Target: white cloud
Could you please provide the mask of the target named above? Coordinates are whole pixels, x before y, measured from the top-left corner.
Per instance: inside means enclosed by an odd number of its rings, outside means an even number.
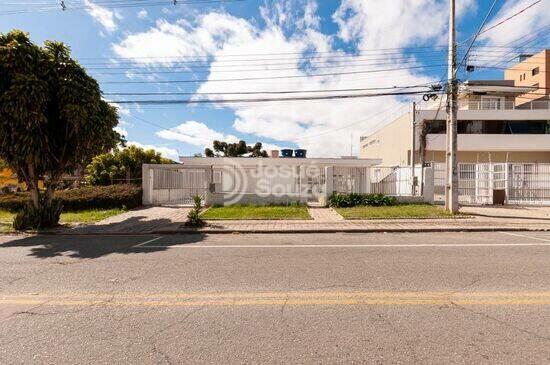
[[[530,35],[541,29],[542,27],[550,25],[550,1],[543,1],[528,9],[524,12],[500,25],[496,28],[481,35],[479,39],[487,41],[489,45],[505,45],[518,39],[526,35]],[[508,17],[533,3],[533,0],[507,0],[490,22],[484,28],[488,28],[500,22]],[[545,36],[546,32],[538,37]]]
[[[121,43],[113,45],[113,50],[117,56],[128,58],[142,57],[141,62],[154,64],[160,61],[168,62],[176,56],[181,60],[187,59],[205,61],[204,55],[210,55],[220,49],[223,45],[230,44],[236,40],[241,42],[251,35],[251,27],[246,20],[237,18],[224,13],[209,13],[199,18],[198,25],[194,26],[185,20],[180,20],[175,23],[170,23],[163,19],[157,21],[156,26],[145,32],[129,35]]]
[[[156,133],[156,135],[167,140],[178,141],[203,148],[208,147],[212,147],[214,140],[217,140],[232,143],[238,142],[241,139],[231,134],[226,134],[212,129],[203,123],[195,121],[188,121],[168,130],[163,130]],[[277,145],[269,143],[262,143],[262,148],[268,151],[281,149],[281,147]],[[247,141],[248,144],[254,144],[258,141]]]
[[[128,132],[125,128],[117,126],[112,129],[121,135],[121,136],[126,137],[128,136]]]
[[[441,34],[447,34],[448,16],[448,1],[434,0],[394,1],[366,0],[342,0],[341,4],[333,16],[333,20],[339,25],[339,36],[345,41],[354,41],[359,42],[359,48],[390,48],[401,47],[441,39]],[[475,7],[475,1],[471,0],[457,2],[457,16],[459,17]]]
[[[111,32],[115,31],[118,27],[116,21],[122,19],[122,17],[118,11],[105,8],[98,5],[89,0],[83,0],[86,7],[86,10],[90,16],[91,16],[98,22],[102,25],[107,32]]]
[[[127,143],[127,145],[131,145],[139,147],[148,150],[148,149],[152,149],[160,153],[163,157],[168,158],[174,161],[179,161],[179,154],[177,150],[175,149],[159,146],[148,144],[142,144],[138,142],[132,141],[131,141]]]
[[[206,124],[195,121],[188,121],[168,130],[163,130],[156,133],[159,137],[169,140],[173,140],[190,144],[195,146],[206,147],[211,147],[214,140],[224,141],[233,143],[239,141],[239,138],[233,135],[225,135],[208,127]]]
[[[136,14],[139,19],[144,19],[148,17],[148,12],[144,9],[142,9]]]
[[[197,93],[299,90],[312,90],[381,87],[428,83],[432,78],[414,70],[402,68],[391,72],[376,72],[389,68],[398,68],[407,60],[406,67],[417,65],[414,59],[399,54],[378,57],[376,64],[365,59],[364,55],[356,55],[335,49],[332,36],[319,31],[315,0],[309,0],[300,15],[277,0],[272,7],[262,7],[264,26],[222,13],[211,13],[201,16],[192,24],[181,20],[175,23],[160,21],[148,31],[131,35],[113,47],[117,55],[127,57],[149,57],[146,62],[154,63],[166,60],[164,56],[179,56],[183,59],[195,59],[206,54],[211,58],[209,80],[228,78],[226,63],[229,55],[258,55],[257,59],[280,58],[270,63],[284,62],[285,66],[256,65],[269,62],[253,60],[255,56],[248,57],[249,66],[238,74],[238,78],[279,77],[275,80],[224,82],[209,81],[201,84]],[[236,116],[232,126],[239,132],[280,141],[289,141],[309,150],[312,156],[335,156],[349,154],[351,134],[356,146],[361,132],[377,126],[405,104],[397,97],[382,97],[319,101],[228,104]],[[417,0],[412,2],[361,0],[344,0],[333,18],[340,26],[339,36],[364,48],[402,47],[422,42],[429,43],[441,39],[446,32],[446,7],[436,0]],[[227,136],[210,128],[206,124],[189,121],[169,131],[159,132],[159,136],[199,146],[210,145],[213,139],[227,140]],[[304,69],[302,53],[307,52],[315,56],[315,63]],[[304,23],[291,33],[284,28],[301,17]],[[359,72],[354,74],[313,77],[312,73],[336,73]],[[215,99],[236,98],[233,96],[215,96]],[[463,5],[462,14],[468,6]]]

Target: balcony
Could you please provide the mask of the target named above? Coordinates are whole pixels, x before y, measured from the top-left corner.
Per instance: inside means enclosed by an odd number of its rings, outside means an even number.
[[[458,151],[502,151],[506,152],[519,151],[531,152],[538,151],[550,151],[550,134],[458,134]],[[426,136],[427,150],[438,151],[446,151],[446,134],[429,134]]]
[[[546,100],[541,101],[537,100],[529,102],[519,105],[515,105],[515,102],[511,101],[498,101],[486,100],[478,101],[460,100],[458,104],[459,110],[550,110],[550,101]]]

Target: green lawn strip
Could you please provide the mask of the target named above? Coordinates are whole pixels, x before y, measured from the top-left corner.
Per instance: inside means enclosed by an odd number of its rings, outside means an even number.
[[[231,205],[233,206],[212,207],[202,213],[201,217],[206,220],[307,220],[311,219],[306,206],[265,206],[243,205]]]
[[[116,208],[114,209],[102,209],[86,210],[74,212],[66,212],[61,214],[61,223],[92,223],[97,222],[110,217],[126,212],[121,209]]]
[[[74,212],[66,212],[61,214],[61,223],[94,223],[109,217],[120,214],[124,212],[124,210],[116,208],[117,209],[101,209],[85,210]],[[5,232],[9,230],[3,226],[11,227],[15,214],[5,210],[0,210],[0,232]]]
[[[376,207],[368,206],[362,206],[347,208],[333,208],[346,219],[396,219],[405,218],[412,219],[417,218],[421,219],[440,218],[455,218],[460,216],[450,214],[440,207],[427,204],[400,204],[402,205]]]

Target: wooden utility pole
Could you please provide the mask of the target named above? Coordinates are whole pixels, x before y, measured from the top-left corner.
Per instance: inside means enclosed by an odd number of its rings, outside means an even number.
[[[457,94],[458,90],[456,66],[457,68],[455,17],[455,0],[450,0],[449,33],[448,66],[447,106],[447,124],[446,133],[447,137],[446,152],[446,172],[447,180],[445,196],[445,207],[447,211],[454,213],[458,213],[458,172],[457,149]]]

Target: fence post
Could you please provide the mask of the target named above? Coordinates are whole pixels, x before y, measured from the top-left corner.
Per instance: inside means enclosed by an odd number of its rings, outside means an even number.
[[[423,198],[424,202],[431,204],[435,203],[434,202],[434,172],[433,167],[427,167],[423,169]]]
[[[151,192],[150,172],[151,170],[150,165],[146,164],[142,164],[142,204],[145,205],[149,205],[152,203],[151,200],[151,196],[150,192]]]
[[[333,166],[326,166],[325,169],[325,185],[322,204],[327,205],[328,205],[328,201],[331,195],[333,194],[334,190],[334,181]]]

